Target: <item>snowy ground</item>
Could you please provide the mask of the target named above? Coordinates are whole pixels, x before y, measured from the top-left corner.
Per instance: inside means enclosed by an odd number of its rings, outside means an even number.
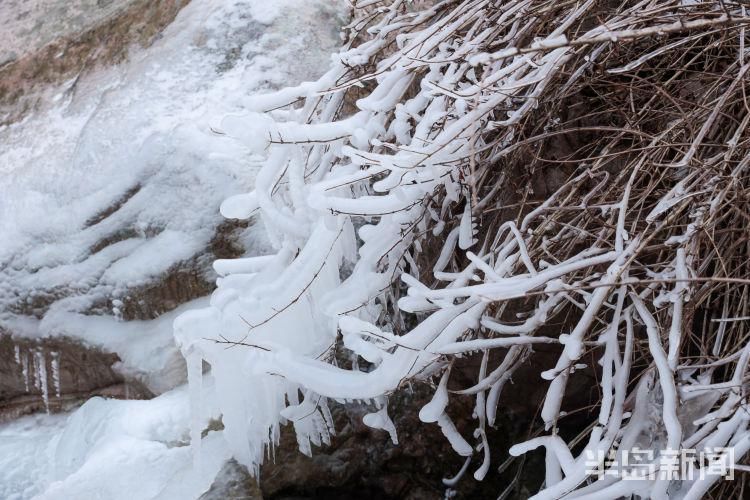
[[[183,499],[196,498],[210,486],[214,477],[229,456],[220,433],[212,432],[202,441],[207,450],[199,473],[193,470],[189,441],[189,416],[187,392],[181,387],[149,401],[128,401],[93,398],[70,415],[41,415],[25,417],[0,427],[0,498],[11,500],[31,498],[56,499]]]
[[[29,498],[40,492],[42,486],[47,480],[46,476],[49,472],[48,464],[52,463],[52,457],[55,445],[58,440],[67,420],[67,415],[35,415],[21,418],[0,428],[0,469],[2,476],[0,483],[0,497],[9,499]]]
[[[295,0],[193,0],[151,48],[134,54],[129,62],[60,86],[54,106],[13,125],[0,128],[0,324],[23,336],[72,335],[120,354],[124,371],[150,375],[157,393],[181,378],[164,368],[177,353],[172,338],[171,318],[181,310],[151,322],[118,322],[117,296],[199,252],[210,240],[220,219],[218,208],[224,198],[250,189],[261,157],[251,155],[241,144],[212,130],[225,114],[243,112],[243,104],[251,92],[288,85],[316,76],[328,67],[329,54],[337,48],[340,6],[334,2]],[[190,471],[187,437],[187,399],[181,387],[148,402],[91,400],[70,417],[32,417],[0,427],[0,497],[5,498],[149,498],[195,498],[208,486],[207,479],[183,480]],[[12,305],[60,287],[69,291],[39,320],[11,313]],[[92,254],[91,246],[123,228],[135,228],[136,234]],[[207,471],[218,467],[226,457],[219,438],[202,441],[215,452],[207,454]],[[113,214],[97,224],[86,224],[138,185],[141,189]],[[80,315],[92,304],[104,300],[112,304],[111,316],[93,317]],[[254,245],[252,229],[246,237]]]

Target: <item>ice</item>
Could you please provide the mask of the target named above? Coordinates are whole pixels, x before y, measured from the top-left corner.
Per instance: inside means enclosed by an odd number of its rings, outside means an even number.
[[[448,403],[448,396],[447,383],[449,378],[450,370],[447,370],[442,377],[439,385],[431,401],[420,410],[419,415],[420,420],[424,422],[437,422],[445,412],[445,409]]]
[[[23,417],[10,423],[0,424],[0,498],[16,500],[31,498],[58,500],[77,498],[140,499],[177,499],[197,498],[209,487],[213,478],[229,456],[221,431],[209,431],[204,440],[202,470],[194,470],[189,446],[190,424],[189,397],[187,387],[179,387],[155,399],[147,401],[128,401],[93,398],[72,413]],[[194,419],[202,429],[218,416],[215,403],[207,392],[201,410]]]
[[[462,216],[459,228],[459,247],[464,250],[469,248],[477,241],[474,237],[474,224],[470,204],[467,202],[465,206],[463,216]]]
[[[218,209],[224,199],[253,187],[255,173],[263,158],[249,158],[246,146],[212,129],[210,125],[230,113],[244,110],[248,93],[290,85],[317,75],[339,43],[336,17],[343,11],[338,4],[320,1],[196,0],[185,6],[159,39],[148,50],[134,50],[128,62],[94,71],[60,87],[59,100],[22,121],[0,129],[0,225],[3,229],[3,241],[0,245],[0,324],[10,329],[25,319],[9,312],[16,301],[42,293],[68,295],[52,304],[43,319],[65,328],[67,336],[86,338],[63,320],[71,313],[84,313],[92,304],[107,301],[130,288],[151,282],[172,267],[204,252],[222,219]],[[262,234],[255,232],[253,246],[263,247]],[[47,332],[25,330],[26,335],[42,336]]]
[[[441,430],[451,445],[455,452],[461,456],[470,456],[473,454],[473,450],[471,446],[461,435],[456,428],[454,423],[446,413],[443,413],[439,418],[437,422],[441,429]]]
[[[44,122],[33,120],[3,132],[12,146],[1,168],[18,173],[18,184],[7,195],[13,243],[0,250],[3,283],[0,298],[33,304],[43,286],[71,286],[77,293],[54,302],[41,318],[3,317],[3,325],[30,337],[62,335],[70,328],[86,342],[119,353],[122,371],[163,395],[150,402],[116,402],[92,399],[72,415],[54,446],[54,482],[42,484],[43,498],[114,497],[191,498],[230,455],[256,475],[280,441],[281,425],[293,425],[300,452],[328,443],[333,430],[327,401],[376,400],[379,407],[364,417],[364,424],[397,435],[384,403],[408,380],[442,377],[432,400],[420,410],[420,419],[438,426],[459,456],[484,455],[474,479],[483,480],[491,466],[486,424],[494,425],[501,389],[538,342],[561,345],[555,366],[541,374],[547,390],[539,415],[547,431],[509,449],[514,457],[544,447],[546,476],[538,498],[558,498],[591,487],[589,498],[627,496],[666,496],[666,482],[641,491],[636,483],[586,484],[582,451],[630,450],[652,437],[676,450],[685,444],[675,375],[679,367],[675,350],[683,334],[675,322],[665,340],[652,314],[681,314],[682,288],[662,289],[672,275],[646,274],[654,286],[639,296],[629,294],[629,269],[649,238],[625,224],[630,186],[623,191],[612,241],[599,236],[590,248],[574,246],[565,260],[527,250],[527,244],[556,238],[538,230],[546,212],[567,203],[572,180],[526,214],[520,224],[503,224],[478,247],[476,217],[484,207],[473,187],[475,152],[489,150],[500,165],[551,85],[579,85],[583,67],[566,73],[572,59],[588,51],[587,68],[601,54],[591,46],[730,21],[723,16],[632,29],[630,13],[612,27],[601,24],[571,40],[562,34],[583,21],[593,2],[560,6],[563,18],[551,17],[543,35],[518,46],[516,34],[533,29],[535,20],[523,15],[528,2],[493,3],[493,26],[485,26],[486,1],[403,9],[400,1],[366,20],[368,38],[349,43],[318,80],[272,91],[294,79],[274,69],[279,41],[291,51],[289,15],[311,3],[202,0],[191,3],[157,47],[125,68],[114,68],[65,91]],[[120,295],[198,254],[215,235],[219,212],[232,219],[253,218],[255,232],[269,244],[238,259],[214,262],[218,288],[213,294],[148,322],[122,322]],[[731,382],[696,381],[683,391],[718,390],[724,398],[690,438],[695,446],[734,445],[744,453],[750,446],[741,393],[729,391],[744,381],[750,347],[732,359],[735,372]],[[556,431],[570,377],[592,345],[601,356],[603,403],[598,422],[568,444]],[[447,390],[452,359],[483,350],[483,360],[474,386],[462,391]],[[50,152],[19,139],[28,125],[45,137],[66,137],[55,151],[66,162],[32,164],[29,151]],[[645,328],[653,366],[643,372],[633,397],[630,371],[638,320]],[[454,391],[475,397],[473,433],[458,429],[446,410]],[[432,273],[419,267],[420,237],[448,233]],[[726,92],[675,170],[677,176],[695,175],[685,169],[731,92]],[[564,333],[543,327],[564,300],[582,311]],[[662,198],[647,220],[661,222],[685,198],[679,185]],[[180,352],[188,360],[189,392],[171,372],[179,358],[167,332],[171,323]],[[31,370],[34,383],[48,399],[46,360],[35,351]],[[688,252],[669,264],[680,281],[691,275]],[[86,309],[100,298],[112,305],[113,316],[89,316]],[[488,375],[489,349],[506,349],[503,362]],[[515,315],[504,309],[509,300],[535,308]],[[78,98],[87,92],[101,99],[90,111]],[[221,415],[222,432],[207,432],[208,418]],[[688,499],[704,494],[705,483],[689,486]],[[81,132],[71,145],[66,130],[76,124]],[[155,91],[181,98],[154,103]],[[588,194],[574,209],[593,208]],[[337,364],[339,347],[353,362]],[[496,199],[506,178],[484,200]],[[135,102],[148,104],[147,111],[132,112]],[[659,289],[659,306],[645,293]],[[509,36],[495,41],[498,26]]]
[[[186,356],[187,364],[190,398],[190,412],[191,416],[190,425],[190,439],[193,455],[193,465],[196,470],[201,470],[201,435],[202,431],[201,420],[201,415],[202,401],[201,394],[203,390],[203,360],[198,352],[191,352]]]
[[[172,323],[180,313],[207,306],[208,298],[196,299],[150,321],[122,321],[123,298],[134,288],[156,281],[169,269],[205,253],[222,219],[219,208],[224,200],[251,190],[265,154],[252,155],[249,146],[214,127],[224,116],[252,112],[252,93],[293,85],[319,75],[338,46],[344,3],[319,0],[192,0],[150,48],[133,50],[128,62],[99,69],[56,88],[57,99],[18,123],[0,129],[0,224],[4,234],[0,249],[0,327],[28,340],[64,336],[118,354],[121,360],[115,368],[128,378],[139,380],[160,397],[150,401],[119,401],[94,398],[69,415],[23,420],[0,428],[0,498],[37,498],[180,499],[199,498],[230,454],[239,433],[205,432],[209,418],[218,419],[215,400],[221,394],[207,379],[197,415],[184,386],[186,365],[174,341]],[[59,353],[22,349],[15,350],[28,392],[34,384],[46,400],[61,393]],[[263,232],[252,226],[239,236],[251,256],[268,245]],[[36,316],[13,311],[45,294],[54,295],[51,305]],[[242,204],[226,214],[248,216],[255,202],[241,197]],[[194,468],[190,439],[201,443],[200,468]],[[309,430],[310,440],[322,443],[323,429],[317,420]],[[92,304],[106,304],[111,314],[89,315]],[[207,259],[201,259],[208,280],[215,278]],[[251,267],[260,272],[269,267],[260,259]],[[284,394],[271,382],[267,395]],[[235,272],[242,263],[230,262],[225,271]],[[226,412],[225,421],[245,417]],[[286,263],[275,262],[277,272]]]
[[[363,418],[363,423],[372,428],[384,430],[389,433],[392,443],[398,445],[397,431],[395,426],[388,414],[387,409],[387,405],[384,405],[381,409],[376,412],[367,414]]]
[[[71,330],[77,332],[84,344],[118,354],[121,361],[116,367],[118,371],[128,378],[139,380],[154,393],[159,394],[168,390],[185,381],[185,363],[174,343],[172,332],[172,323],[177,316],[186,310],[206,304],[207,299],[197,299],[166,313],[154,320],[121,322],[116,316],[94,316],[75,313],[59,313],[39,321],[31,333],[52,337],[59,335]]]
[[[41,391],[42,397],[46,411],[49,413],[49,391],[47,367],[47,358],[43,349],[40,348],[34,351],[36,373],[35,377],[38,381],[38,387]]]
[[[477,249],[475,216],[482,208],[463,167],[484,145],[476,129],[496,131],[503,139],[496,143],[501,156],[503,142],[513,143],[519,122],[525,121],[573,54],[563,33],[589,7],[575,6],[550,34],[522,50],[507,39],[489,49],[498,51],[474,60],[483,64],[481,80],[467,65],[456,64],[451,44],[439,34],[472,24],[485,2],[462,5],[424,25],[419,16],[431,17],[429,10],[403,13],[397,6],[367,20],[370,38],[334,57],[329,71],[316,81],[247,99],[245,113],[235,113],[221,122],[220,131],[241,143],[255,156],[267,155],[252,192],[227,199],[221,212],[234,219],[258,214],[273,248],[259,260],[218,261],[215,266],[222,277],[208,307],[183,314],[175,322],[175,335],[186,357],[197,351],[211,366],[229,445],[238,460],[255,472],[278,441],[279,426],[287,419],[293,422],[301,452],[307,453],[327,436],[317,414],[325,411],[326,400],[378,399],[388,396],[410,379],[428,379],[444,370],[435,398],[419,412],[421,420],[438,425],[457,454],[467,457],[481,451],[485,458],[473,477],[482,479],[491,467],[485,424],[494,422],[500,389],[536,343],[559,343],[564,347],[558,365],[543,375],[551,381],[541,416],[549,429],[557,422],[570,370],[583,354],[587,335],[639,242],[639,235],[627,239],[623,228],[615,250],[597,245],[561,261],[535,262],[525,246],[536,234],[528,224],[557,201],[553,196],[529,213],[518,227],[509,223],[499,229],[495,242]],[[469,443],[446,413],[449,396],[445,355],[508,347],[507,361],[487,376],[487,355],[474,389],[477,426]],[[533,336],[565,295],[561,287],[579,273],[597,267],[608,269],[594,292],[584,294],[584,314],[574,329],[557,337]],[[544,443],[548,452],[548,488],[564,488],[563,482],[583,481],[566,442],[559,439]],[[481,320],[490,313],[488,305],[539,294],[546,296],[520,325]],[[440,234],[450,226],[432,275],[416,265],[422,234]],[[365,424],[392,432],[384,407],[365,416]],[[346,353],[352,356],[351,368],[340,366],[327,354],[338,347],[339,333]],[[483,35],[469,30],[464,51],[480,50]],[[511,19],[523,4],[501,4],[491,7]],[[347,107],[347,92],[357,86],[363,96]],[[456,269],[469,247],[475,250],[464,269]],[[399,316],[402,311],[419,314],[411,326]],[[507,336],[484,338],[480,326]],[[409,291],[395,293],[399,276]],[[386,46],[384,57],[368,64]],[[392,31],[402,31],[393,44]]]
[[[232,196],[225,200],[221,205],[220,210],[222,215],[226,218],[245,219],[249,218],[254,211],[258,209],[257,196],[253,193],[243,193],[243,194]]]
[[[24,353],[21,360],[22,368],[22,375],[24,380],[25,390],[28,393],[30,390],[30,383],[29,360],[29,353]]]
[[[52,371],[52,375],[53,385],[55,392],[56,397],[59,398],[61,397],[61,390],[60,367],[60,353],[52,351],[51,355],[51,359],[50,363]]]
[[[196,498],[210,486],[212,479],[229,456],[219,432],[209,432],[204,441],[203,468],[194,472],[189,445],[189,400],[187,388],[181,387],[150,401],[122,401],[93,398],[69,416],[50,441],[48,448],[48,463],[39,464],[40,468],[52,473],[37,484],[39,499],[95,498],[100,497],[111,499],[173,499]],[[212,414],[212,404],[207,399],[199,417],[204,428]],[[24,450],[13,449],[16,454]]]

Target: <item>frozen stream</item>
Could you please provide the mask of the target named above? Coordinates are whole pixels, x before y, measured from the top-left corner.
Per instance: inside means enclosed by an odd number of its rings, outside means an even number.
[[[159,372],[176,354],[170,321],[180,310],[151,322],[120,322],[117,317],[117,294],[154,278],[174,264],[197,254],[208,244],[221,220],[217,209],[224,198],[250,189],[260,157],[253,156],[239,143],[212,130],[225,114],[242,113],[244,100],[255,91],[266,90],[312,78],[327,69],[329,54],[337,48],[342,5],[326,0],[192,0],[152,47],[133,53],[127,63],[93,72],[59,86],[52,106],[0,130],[0,326],[20,336],[72,335],[84,342],[118,352],[126,370],[143,375]],[[197,498],[211,483],[213,476],[228,456],[219,432],[203,440],[208,449],[203,475],[192,474],[187,440],[188,432],[187,396],[180,386],[150,401],[91,400],[70,416],[30,417],[0,426],[0,499],[138,498]],[[16,312],[19,300],[31,303],[41,295],[65,288],[40,319]],[[135,233],[94,253],[91,248],[126,227]],[[93,304],[103,301],[112,305],[111,314],[95,317],[82,314]],[[135,191],[117,211],[94,225],[91,219]],[[251,246],[257,244],[250,229],[244,239]]]

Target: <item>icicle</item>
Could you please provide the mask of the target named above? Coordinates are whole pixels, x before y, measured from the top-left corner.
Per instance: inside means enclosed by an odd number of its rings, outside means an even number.
[[[387,412],[387,405],[385,405],[378,411],[364,415],[363,420],[364,424],[371,428],[384,430],[388,432],[394,445],[398,444],[397,432],[395,427]]]
[[[441,429],[441,430],[450,443],[453,449],[460,455],[466,457],[472,455],[473,451],[471,446],[461,435],[456,428],[453,422],[447,414],[448,413],[444,413],[439,417],[437,422]]]
[[[40,369],[39,364],[38,351],[34,351],[32,355],[32,367],[33,385],[36,389],[41,391],[41,384]]]
[[[16,364],[21,365],[20,354],[20,348],[18,344],[14,345],[14,359]]]
[[[43,349],[39,349],[35,353],[36,362],[35,360],[38,386],[41,392],[46,412],[49,413],[49,391],[47,375],[46,358]]]
[[[474,226],[474,221],[472,216],[470,203],[467,201],[459,226],[459,247],[464,250],[469,248],[477,242],[475,235],[476,230]]]
[[[116,299],[112,299],[112,311],[114,318],[118,321],[123,321],[123,315],[122,313],[124,305],[123,301]]]
[[[25,353],[21,359],[22,369],[23,378],[24,378],[25,391],[27,394],[30,390],[30,383],[29,362],[29,358],[28,360],[29,352]]]
[[[201,441],[202,437],[201,418],[201,403],[202,383],[203,373],[202,369],[203,359],[199,352],[192,350],[186,357],[190,398],[190,410],[191,414],[190,433],[191,446],[193,457],[193,465],[196,471],[201,471]]]
[[[59,399],[61,396],[61,390],[60,367],[60,353],[56,351],[51,353],[52,357],[51,359],[52,377],[56,397]]]

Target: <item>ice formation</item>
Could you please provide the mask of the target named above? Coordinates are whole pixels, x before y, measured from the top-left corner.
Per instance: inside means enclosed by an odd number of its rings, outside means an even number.
[[[419,413],[423,421],[437,423],[458,454],[475,457],[474,478],[483,479],[491,466],[485,427],[494,422],[501,389],[538,342],[561,347],[555,366],[540,375],[548,388],[541,413],[546,434],[515,445],[509,452],[517,456],[541,447],[546,453],[546,480],[535,500],[565,497],[599,498],[649,494],[664,499],[670,481],[588,481],[587,453],[636,448],[646,427],[663,436],[665,450],[692,444],[733,446],[739,457],[750,448],[749,422],[736,394],[726,395],[716,419],[704,418],[690,438],[679,423],[686,391],[705,387],[687,375],[677,387],[679,349],[685,278],[696,274],[684,252],[660,266],[637,268],[649,278],[636,282],[635,262],[656,229],[627,227],[635,172],[616,203],[598,207],[610,221],[594,235],[562,223],[557,234],[546,234],[546,213],[564,204],[587,185],[594,186],[573,209],[588,210],[587,202],[612,181],[599,156],[593,167],[585,166],[520,220],[501,223],[480,244],[474,219],[494,205],[507,182],[495,179],[493,189],[478,192],[477,155],[491,166],[513,151],[515,128],[529,117],[553,84],[565,90],[576,84],[602,53],[622,41],[748,22],[742,11],[730,16],[708,6],[689,6],[690,21],[641,17],[648,2],[625,3],[611,19],[589,23],[593,1],[554,6],[543,30],[537,31],[534,2],[473,0],[416,5],[398,0],[368,11],[351,23],[350,39],[321,79],[246,100],[246,116],[230,116],[220,125],[224,134],[267,158],[257,176],[254,192],[227,199],[221,209],[227,217],[258,217],[275,249],[271,254],[214,264],[221,276],[209,307],[187,313],[175,320],[175,334],[184,354],[210,363],[229,447],[239,461],[255,471],[279,438],[279,426],[292,420],[303,453],[328,438],[327,401],[384,399],[408,380],[443,374],[434,399]],[[581,357],[592,347],[601,347],[603,399],[597,422],[583,432],[578,450],[555,433],[571,374],[585,367]],[[476,429],[472,436],[461,435],[445,410],[448,400],[445,388],[452,356],[483,352],[476,386],[461,392],[476,396]],[[683,200],[679,184],[704,185],[716,196],[721,181],[696,168],[658,203],[645,222],[664,228]],[[645,327],[652,366],[634,393],[629,389],[635,327]],[[534,307],[520,324],[494,317],[494,307],[528,296]],[[534,335],[563,306],[576,310],[570,329],[552,337]],[[443,246],[433,270],[420,270],[416,259],[423,245],[436,236]],[[714,476],[670,486],[686,498],[697,498],[717,480]],[[653,307],[665,303],[676,320],[666,340],[657,332]],[[341,346],[367,362],[367,368],[336,366],[336,350]],[[364,423],[394,433],[385,408],[367,415]],[[750,353],[748,345],[736,357],[734,381],[744,376]],[[591,237],[590,245],[566,247],[565,258],[544,250]],[[508,348],[501,365],[489,372],[488,352]],[[742,65],[726,87],[735,93],[748,65]],[[684,168],[697,151],[691,146],[673,166]],[[723,96],[703,128],[710,129],[727,97]],[[515,43],[525,30],[538,36],[526,46]],[[620,70],[633,70],[649,58],[643,57]],[[700,197],[701,211],[718,205]],[[635,405],[636,417],[625,411],[625,400]],[[689,240],[695,232],[694,224],[679,243]],[[563,71],[569,61],[577,61],[575,71]],[[565,35],[572,25],[579,29],[575,37]],[[640,416],[650,404],[659,410]],[[200,373],[190,385],[200,387]],[[294,419],[305,412],[308,422]],[[417,323],[404,321],[407,312]]]
[[[48,402],[66,389],[60,379],[63,360],[54,350],[37,351],[25,347],[44,337],[65,336],[119,355],[118,369],[128,378],[139,380],[160,397],[150,401],[115,401],[96,398],[70,414],[30,417],[0,425],[0,497],[9,499],[132,498],[186,499],[200,497],[230,455],[219,432],[211,432],[203,439],[202,474],[194,474],[190,449],[190,406],[185,384],[185,366],[173,338],[172,321],[186,309],[205,307],[207,300],[199,298],[150,321],[120,321],[124,296],[132,289],[157,279],[164,271],[205,250],[222,219],[218,209],[222,200],[251,188],[261,158],[217,132],[213,121],[228,113],[241,111],[248,94],[259,89],[269,90],[318,75],[339,41],[338,27],[345,12],[339,2],[295,0],[191,0],[150,48],[132,51],[130,60],[91,72],[60,86],[56,101],[23,121],[0,128],[0,225],[4,236],[0,245],[0,328],[25,339],[13,354],[27,392],[44,391]],[[250,252],[266,246],[262,233],[252,228],[239,237]],[[209,393],[200,399],[205,413],[194,426],[204,428],[209,418],[219,418]],[[33,317],[18,311],[38,302],[50,304]],[[119,234],[123,229],[125,238],[99,249],[97,244]],[[89,314],[93,303],[101,305],[102,315]],[[99,221],[98,216],[114,206],[116,210]]]

